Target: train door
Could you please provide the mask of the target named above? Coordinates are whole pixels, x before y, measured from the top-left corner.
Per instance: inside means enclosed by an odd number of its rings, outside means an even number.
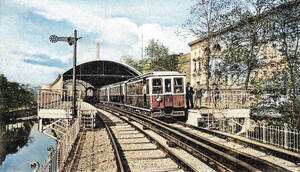
[[[165,101],[164,101],[166,109],[168,107],[172,107],[173,105],[173,98],[172,93],[173,95],[172,86],[172,78],[164,78],[164,92],[165,96],[164,97]]]
[[[163,94],[163,79],[161,78],[152,78],[152,85],[151,83],[152,93],[151,97],[152,101],[152,108],[155,109],[160,109],[164,107],[164,102],[163,104],[164,99]]]
[[[150,105],[149,101],[150,103],[149,89],[149,79],[146,79],[146,84],[145,82],[146,86],[146,94],[142,95],[144,96],[144,108],[148,108],[149,110],[150,106],[148,105]]]
[[[122,103],[122,105],[124,100],[123,89],[122,84],[120,84],[119,87],[120,87],[120,91],[119,96],[120,94],[120,99],[119,103]]]
[[[128,94],[127,83],[125,83],[124,86],[124,92],[125,94],[124,93],[125,96],[124,100],[125,98],[125,104],[128,104],[127,96]]]
[[[184,108],[185,106],[185,82],[184,77],[175,77],[173,81],[174,81],[174,88],[173,86],[174,91],[173,102],[173,107],[176,108]]]

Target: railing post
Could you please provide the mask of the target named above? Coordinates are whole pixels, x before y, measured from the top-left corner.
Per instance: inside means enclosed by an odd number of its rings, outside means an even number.
[[[246,134],[246,138],[249,138],[249,134],[250,124],[250,118],[245,118],[244,125],[246,125],[246,129],[245,134]]]
[[[284,148],[287,149],[288,149],[288,124],[286,123],[284,123]]]
[[[267,132],[266,127],[266,122],[265,121],[261,122],[263,123],[262,130],[263,128],[263,143],[266,143],[266,130]]]
[[[232,116],[231,121],[231,133],[234,134],[234,127],[235,129],[234,125],[235,127],[234,119]]]

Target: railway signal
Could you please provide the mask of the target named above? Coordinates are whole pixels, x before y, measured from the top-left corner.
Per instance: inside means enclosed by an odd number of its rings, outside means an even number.
[[[73,83],[72,87],[73,99],[72,103],[73,107],[73,116],[74,118],[77,117],[76,99],[76,62],[77,40],[81,39],[82,37],[77,38],[77,30],[74,30],[74,37],[59,37],[55,35],[51,35],[49,38],[49,39],[51,43],[55,43],[59,41],[63,41],[68,42],[68,43],[70,46],[74,45],[73,56]]]

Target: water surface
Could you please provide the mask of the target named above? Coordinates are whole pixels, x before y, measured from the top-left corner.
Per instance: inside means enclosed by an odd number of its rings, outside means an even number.
[[[6,131],[6,127],[2,127],[2,131],[4,130],[0,136],[0,172],[31,172],[34,170],[30,168],[30,163],[34,161],[38,161],[41,165],[48,156],[47,146],[51,145],[55,148],[56,141],[53,139],[43,134],[38,131],[38,124],[34,122],[27,122],[20,127],[15,129],[7,130]]]

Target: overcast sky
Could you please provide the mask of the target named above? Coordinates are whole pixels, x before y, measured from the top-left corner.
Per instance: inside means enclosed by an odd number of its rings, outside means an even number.
[[[60,36],[72,36],[74,29],[78,29],[78,36],[84,37],[78,41],[78,64],[94,60],[96,55],[96,43],[99,42],[101,47],[100,53],[101,59],[119,61],[122,55],[130,55],[137,58],[141,56],[141,35],[143,34],[144,45],[146,45],[149,39],[158,39],[165,45],[169,47],[170,53],[187,53],[190,49],[187,44],[192,38],[186,39],[177,35],[176,32],[180,28],[188,14],[188,10],[191,5],[191,0],[0,0],[0,74],[4,74],[10,81],[16,81],[22,83],[28,83],[32,85],[39,85],[52,83],[59,74],[72,67],[72,56],[73,48],[64,42],[60,42],[53,44],[49,42],[49,36],[53,34]]]

